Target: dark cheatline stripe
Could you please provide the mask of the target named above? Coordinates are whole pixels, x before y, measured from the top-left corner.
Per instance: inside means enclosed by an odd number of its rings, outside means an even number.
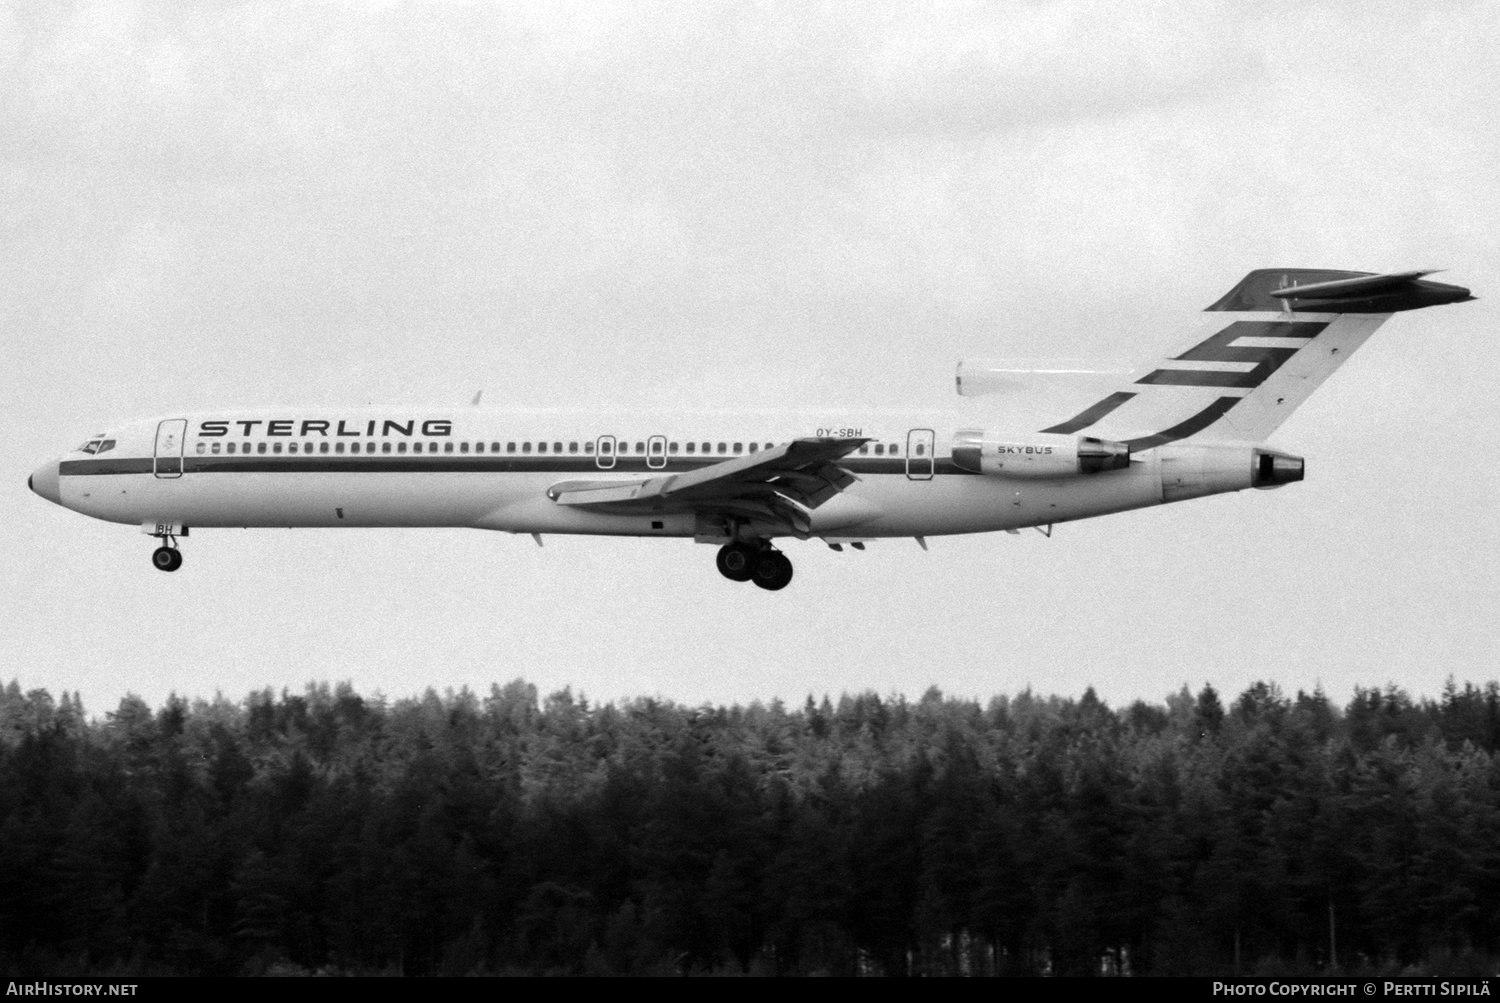
[[[385,454],[357,457],[319,454],[315,456],[190,456],[185,461],[187,471],[197,473],[249,472],[274,473],[527,473],[655,474],[696,469],[717,461],[673,458],[665,467],[648,467],[645,457],[620,457],[612,467],[599,467],[592,456],[535,456],[447,455],[430,457],[418,455]]]
[[[1135,396],[1133,392],[1116,392],[1062,423],[1042,430],[1042,433],[1070,434],[1094,424]]]
[[[1256,337],[1312,339],[1328,325],[1322,322],[1276,321],[1235,321],[1174,359],[1181,361],[1202,361],[1228,363],[1254,363],[1254,368],[1246,372],[1231,372],[1175,369],[1157,369],[1135,382],[1139,385],[1157,385],[1250,388],[1257,387],[1298,351],[1300,347],[1265,347],[1235,346],[1233,342],[1241,338]]]
[[[1210,426],[1244,398],[1236,396],[1219,398],[1206,408],[1183,422],[1157,434],[1125,441],[1131,452],[1138,452],[1188,437]]]
[[[63,476],[78,475],[100,475],[152,473],[154,469],[153,458],[125,458],[121,457],[102,460],[72,460],[62,461],[59,465],[59,474]]]
[[[223,473],[543,473],[562,475],[598,475],[623,474],[651,476],[685,472],[715,465],[733,457],[692,458],[672,457],[664,468],[647,467],[644,457],[621,457],[611,469],[598,467],[592,457],[456,456],[427,457],[390,455],[362,456],[192,456],[183,457],[183,471],[192,475]],[[73,476],[154,473],[152,458],[107,460],[73,460],[60,463],[60,475]],[[907,465],[904,457],[853,456],[835,462],[855,474],[905,475]],[[935,457],[935,473],[967,474],[971,472],[954,466],[949,458]]]

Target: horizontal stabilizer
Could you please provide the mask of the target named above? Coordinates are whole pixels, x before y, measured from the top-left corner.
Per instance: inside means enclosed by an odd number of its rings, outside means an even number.
[[[1387,314],[1474,299],[1468,289],[1423,279],[1432,271],[1413,271],[1383,274],[1348,271],[1302,269],[1260,269],[1251,272],[1228,294],[1208,308],[1208,312],[1237,312],[1278,311],[1347,314]]]
[[[1111,360],[1072,358],[1046,359],[980,359],[960,360],[956,374],[956,388],[959,395],[970,398],[1003,394],[1010,395],[1053,392],[1060,387],[1108,388],[1133,371],[1130,363]]]
[[[1391,290],[1433,273],[1433,271],[1410,271],[1395,273],[1365,275],[1352,278],[1296,285],[1272,291],[1270,295],[1284,300],[1292,298],[1305,299],[1342,299]]]

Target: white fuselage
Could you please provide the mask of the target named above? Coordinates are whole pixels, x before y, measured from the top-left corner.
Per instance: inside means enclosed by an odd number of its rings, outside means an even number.
[[[209,527],[471,527],[512,532],[703,537],[692,512],[610,513],[557,504],[547,490],[561,481],[631,479],[692,471],[803,437],[867,438],[872,441],[838,462],[859,481],[812,511],[812,535],[831,540],[985,532],[1056,523],[1252,486],[1253,447],[1173,443],[1136,454],[1126,469],[1054,478],[991,476],[962,469],[953,462],[954,431],[965,419],[951,412],[822,417],[789,414],[601,414],[464,409],[423,413],[392,408],[360,411],[233,411],[187,414],[133,423],[109,434],[115,445],[101,453],[70,452],[56,464],[57,503],[96,518],[122,523]]]

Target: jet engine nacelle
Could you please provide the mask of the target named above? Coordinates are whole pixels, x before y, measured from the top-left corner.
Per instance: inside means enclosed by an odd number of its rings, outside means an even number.
[[[952,451],[954,463],[963,469],[988,475],[1022,478],[1060,478],[1128,468],[1130,464],[1130,450],[1126,444],[1090,437],[1036,433],[1021,438],[977,430],[961,430],[955,434]]]

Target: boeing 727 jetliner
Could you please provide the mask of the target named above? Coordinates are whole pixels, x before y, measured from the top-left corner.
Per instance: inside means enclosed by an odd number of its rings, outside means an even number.
[[[51,502],[99,519],[136,525],[162,542],[151,557],[158,570],[176,571],[183,561],[176,542],[194,527],[469,527],[523,534],[583,534],[689,538],[718,546],[718,569],[727,578],[778,591],[792,580],[792,564],[772,541],[820,538],[836,550],[878,539],[983,532],[1038,527],[1246,488],[1274,488],[1304,478],[1304,460],[1263,444],[1269,435],[1393,313],[1472,299],[1467,289],[1423,279],[1427,272],[1381,273],[1268,268],[1252,272],[1205,313],[1205,327],[1182,351],[1130,373],[1101,398],[1020,424],[998,419],[1015,374],[967,361],[959,366],[959,406],[946,415],[851,414],[839,408],[803,415],[521,413],[474,408],[414,413],[402,410],[226,411],[169,414],[102,432],[30,475],[30,489]]]

